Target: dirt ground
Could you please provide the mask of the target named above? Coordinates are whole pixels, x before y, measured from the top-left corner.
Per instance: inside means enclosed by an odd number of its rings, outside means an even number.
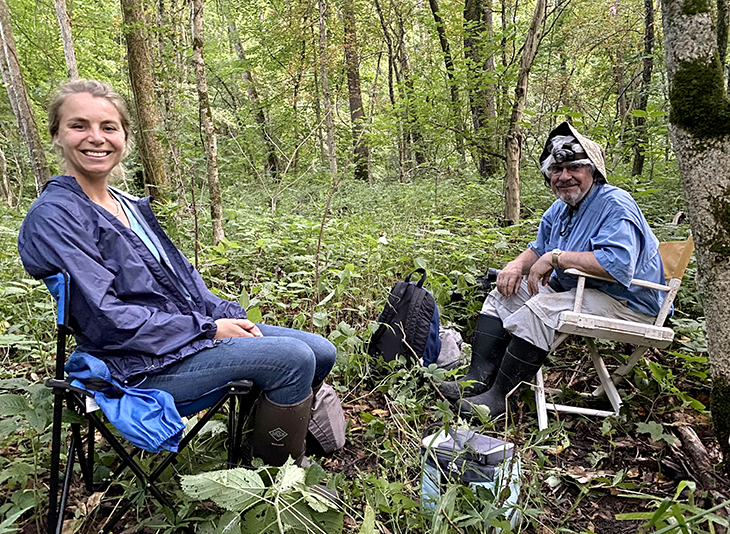
[[[559,425],[553,425],[551,432],[557,432],[560,438],[541,450],[545,460],[540,463],[534,446],[522,449],[524,474],[531,485],[530,505],[543,511],[527,529],[527,533],[548,534],[555,532],[593,532],[603,534],[637,532],[646,520],[617,519],[618,514],[655,511],[662,499],[673,499],[681,481],[691,481],[697,486],[691,496],[686,488],[678,500],[706,509],[730,499],[728,479],[716,469],[722,458],[708,415],[675,404],[671,395],[645,395],[626,383],[622,392],[628,396],[626,404],[631,415],[605,429],[602,420],[561,414]],[[564,386],[589,392],[596,384],[589,358],[581,357],[578,364],[560,364],[566,361],[575,362],[575,347],[569,347],[555,357],[555,365],[546,369],[545,378],[547,388]],[[324,464],[326,469],[343,473],[348,477],[377,470],[377,458],[364,454],[355,439]],[[512,439],[519,447],[534,439],[536,419],[530,405],[530,394],[524,395],[515,414]],[[709,407],[708,388],[677,378],[677,385]],[[637,432],[636,422],[657,422],[664,438],[655,441],[650,434]],[[362,402],[345,408],[352,427],[366,426],[358,414],[363,408]],[[377,392],[366,397],[371,413],[387,409],[384,397]],[[609,402],[604,398],[589,402],[590,407],[610,410]],[[716,512],[722,517],[730,516],[729,506]],[[664,356],[656,351],[646,357],[660,360]]]

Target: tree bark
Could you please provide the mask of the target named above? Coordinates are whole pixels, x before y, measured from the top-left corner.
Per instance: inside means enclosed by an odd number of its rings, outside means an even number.
[[[181,150],[178,144],[177,123],[175,115],[176,100],[179,93],[178,69],[179,65],[173,64],[173,69],[169,68],[170,58],[174,60],[178,57],[176,51],[177,45],[176,41],[178,32],[174,29],[169,49],[166,45],[166,32],[158,32],[157,39],[158,56],[161,64],[158,70],[158,81],[162,81],[160,89],[162,101],[162,118],[166,139],[167,176],[169,181],[173,182],[178,194],[177,202],[182,206],[185,202],[185,192],[186,184],[182,177]],[[156,21],[159,28],[167,27],[178,28],[178,20],[180,15],[175,4],[175,0],[170,0],[169,4],[165,5],[165,0],[157,0],[157,6]]]
[[[60,30],[63,46],[68,78],[75,81],[79,76],[73,39],[72,35],[70,17],[67,9],[65,0],[55,0],[55,8]]]
[[[520,218],[520,165],[522,145],[522,135],[520,125],[522,119],[527,93],[529,75],[538,47],[542,22],[543,22],[546,8],[546,0],[537,0],[531,25],[528,31],[522,53],[515,92],[515,100],[513,104],[510,125],[505,142],[506,170],[504,185],[505,202],[504,219],[507,224],[516,224]]]
[[[357,48],[357,42],[356,21],[353,0],[343,0],[342,8],[344,32],[344,49],[348,87],[349,105],[352,128],[355,172],[355,178],[362,180],[369,180],[369,148],[367,140],[364,136],[365,115],[363,105],[359,69],[359,56]]]
[[[662,15],[670,101],[669,130],[679,166],[695,244],[698,270],[698,283],[705,313],[710,367],[713,385],[711,400],[711,409],[716,436],[723,451],[726,469],[730,460],[730,318],[727,296],[730,292],[730,183],[730,108],[717,48],[717,41],[708,0],[662,0]]]
[[[429,0],[429,5],[433,16],[446,70],[451,102],[450,117],[455,129],[457,151],[464,157],[463,128],[461,123],[460,110],[460,100],[453,59],[446,33],[445,25],[440,13],[438,0]]]
[[[214,244],[218,244],[225,237],[222,222],[222,202],[219,183],[217,156],[217,140],[208,93],[203,49],[204,41],[203,18],[203,0],[193,0],[191,5],[192,13],[193,56],[199,105],[199,116],[204,135],[206,159],[206,173],[208,182],[213,239]]]
[[[381,6],[379,0],[375,0],[374,2],[381,25],[388,52],[388,83],[389,97],[394,113],[398,114],[398,109],[396,105],[394,76],[400,86],[398,69],[395,54],[392,35],[387,23]],[[397,144],[398,156],[398,171],[399,181],[403,181],[404,175],[404,167],[406,147],[406,134],[403,125],[403,121],[397,120],[398,134]]]
[[[644,52],[642,78],[639,100],[636,109],[646,112],[648,103],[653,66],[654,38],[654,19],[653,0],[644,0],[645,19]],[[642,175],[645,158],[644,152],[648,141],[645,116],[636,116],[634,122],[635,137],[634,140],[634,156],[632,172],[632,176],[638,176]]]
[[[479,174],[482,178],[486,178],[496,170],[496,166],[490,154],[494,152],[493,142],[496,113],[495,92],[493,83],[485,83],[485,73],[494,73],[494,57],[491,50],[484,59],[482,42],[487,36],[491,44],[493,33],[492,0],[465,0],[463,16],[464,20],[464,53],[466,60],[473,133],[474,157]]]
[[[327,68],[328,64],[326,19],[327,11],[327,6],[325,0],[318,0],[319,22],[319,46],[320,76],[324,113],[328,159],[330,172],[333,180],[337,177],[337,166],[334,123]]]
[[[404,121],[406,125],[406,134],[410,140],[410,145],[417,165],[421,165],[425,164],[427,160],[424,151],[424,141],[418,123],[418,115],[414,99],[414,86],[410,71],[410,62],[406,46],[406,35],[405,26],[402,14],[398,10],[394,3],[393,5],[398,23],[397,47],[396,55],[400,69],[400,79],[397,80],[398,85],[402,87],[401,94],[401,98],[405,103],[405,114]]]
[[[43,185],[50,177],[50,173],[46,159],[45,152],[34,117],[20,67],[11,26],[9,9],[6,0],[0,0],[0,68],[10,102],[22,136],[25,142],[35,179],[36,193],[40,194]]]
[[[730,22],[729,9],[729,4],[728,0],[717,0],[717,37],[718,51],[721,65],[725,73],[730,74],[730,67],[727,63],[728,26]],[[727,91],[730,95],[730,75],[727,81]]]
[[[15,200],[7,173],[7,161],[4,153],[0,147],[0,195],[6,200],[8,207],[13,207],[15,204]]]
[[[144,11],[143,0],[121,0],[121,4],[125,27],[125,33],[128,55],[130,82],[133,91],[138,122],[140,145],[144,174],[145,188],[147,193],[158,198],[165,198],[167,194],[167,182],[162,145],[158,137],[158,131],[162,128],[155,97],[156,93],[153,79],[152,62],[152,54],[150,48],[150,40],[145,29],[148,25]]]

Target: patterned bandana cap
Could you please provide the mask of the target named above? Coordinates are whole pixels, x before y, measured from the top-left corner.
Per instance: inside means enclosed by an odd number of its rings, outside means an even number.
[[[556,136],[562,135],[565,136],[572,135],[580,143],[591,162],[595,165],[598,172],[606,179],[605,154],[603,148],[597,143],[583,136],[568,122],[563,122],[553,130],[549,134],[543,151],[540,156],[540,165],[551,155],[552,149],[552,139]]]

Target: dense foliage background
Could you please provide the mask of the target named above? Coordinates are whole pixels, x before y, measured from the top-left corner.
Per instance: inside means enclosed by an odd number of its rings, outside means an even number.
[[[644,5],[634,0],[599,3],[577,0],[550,3],[530,81],[523,121],[522,222],[503,227],[503,137],[507,131],[521,50],[534,6],[531,2],[494,4],[492,35],[481,27],[477,41],[484,58],[494,53],[494,71],[479,71],[465,56],[464,39],[473,29],[463,21],[464,3],[442,0],[439,11],[454,63],[449,77],[430,4],[400,0],[354,3],[366,140],[370,150],[368,179],[354,179],[346,68],[343,53],[343,4],[329,5],[327,49],[339,172],[330,174],[324,142],[316,2],[271,0],[208,2],[205,13],[205,59],[216,130],[226,238],[213,246],[189,30],[190,6],[175,0],[146,6],[158,101],[164,123],[158,134],[164,145],[170,196],[155,209],[168,232],[219,295],[242,302],[255,320],[313,330],[329,337],[339,348],[333,379],[349,418],[347,449],[307,470],[308,481],[323,479],[342,493],[346,532],[483,532],[500,525],[507,532],[500,499],[455,485],[445,488],[442,517],[420,509],[420,434],[432,422],[453,422],[454,415],[432,386],[443,377],[443,371],[373,361],[363,350],[390,286],[416,267],[426,267],[444,324],[455,324],[468,342],[483,297],[475,278],[516,256],[533,237],[541,214],[554,199],[536,169],[546,132],[566,118],[606,148],[610,182],[632,192],[661,241],[687,237],[686,222],[671,223],[684,206],[679,178],[666,130],[667,92],[660,27],[657,23],[648,109],[638,109],[644,54]],[[522,529],[532,532],[619,532],[653,521],[652,530],[687,520],[690,528],[710,530],[725,520],[702,510],[724,501],[724,494],[705,489],[671,430],[679,414],[694,427],[717,460],[717,448],[707,420],[708,378],[702,308],[696,294],[691,263],[671,321],[678,335],[669,351],[652,351],[623,387],[627,413],[601,423],[570,417],[552,422],[548,430],[538,434],[529,396],[510,430],[486,420],[481,431],[506,436],[518,444],[523,462]],[[42,531],[49,452],[50,396],[42,382],[50,373],[54,347],[53,306],[44,288],[24,273],[14,246],[20,222],[36,194],[26,152],[4,93],[0,97],[2,171],[13,191],[0,206],[0,492],[0,533]],[[141,500],[127,520],[130,532],[175,532],[183,522],[203,532],[263,532],[253,520],[240,522],[220,507],[194,500],[171,475],[168,485],[183,506],[177,518],[142,500],[136,483],[125,477],[102,496],[73,488],[73,516],[64,532],[95,532],[119,495]],[[53,4],[45,1],[10,0],[10,8],[19,58],[40,130],[45,129],[45,106],[67,74]],[[78,0],[68,3],[81,76],[106,80],[132,101],[125,56],[124,27],[118,2]],[[492,172],[480,176],[476,163],[483,140],[470,124],[469,95],[488,86],[495,88],[496,116],[489,121]],[[548,381],[581,390],[591,373],[578,341],[551,357]],[[182,474],[206,473],[223,465],[220,428],[212,427],[177,466]],[[139,152],[133,150],[120,186],[140,195],[144,192]],[[636,144],[646,158],[642,174],[631,176]],[[271,142],[281,163],[277,174],[266,166]],[[636,127],[636,118],[646,119],[646,133]],[[111,467],[112,457],[101,452],[101,463]],[[266,137],[261,136],[260,112],[264,112]],[[626,347],[614,345],[614,355],[626,354]]]

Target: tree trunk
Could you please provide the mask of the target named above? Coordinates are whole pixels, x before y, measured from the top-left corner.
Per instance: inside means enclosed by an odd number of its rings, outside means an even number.
[[[727,305],[727,296],[730,292],[730,217],[730,102],[727,97],[708,0],[662,0],[662,15],[670,102],[669,131],[678,161],[696,249],[699,287],[705,313],[710,367],[713,382],[711,408],[716,437],[723,451],[726,469],[730,463],[730,327],[730,309]]]
[[[509,130],[505,141],[506,163],[506,172],[504,186],[505,202],[504,219],[507,224],[516,224],[520,218],[520,166],[522,143],[522,135],[520,125],[524,109],[527,93],[529,75],[538,47],[542,22],[544,18],[546,6],[546,0],[537,0],[532,22],[525,40],[519,68],[517,83],[515,90],[515,100],[513,104]]]
[[[203,0],[192,0],[192,9],[193,60],[194,64],[199,104],[199,116],[204,135],[206,159],[206,171],[209,190],[211,218],[214,244],[218,244],[225,237],[222,222],[222,202],[219,183],[217,159],[217,140],[208,93],[203,50],[204,41],[203,20]]]
[[[354,10],[354,0],[343,0],[342,8],[344,32],[344,49],[348,87],[349,104],[352,128],[354,152],[355,178],[365,180],[369,180],[369,147],[364,134],[365,117],[362,99],[359,69],[359,57],[357,47],[356,21]]]
[[[318,0],[319,22],[319,46],[320,76],[323,102],[324,107],[327,147],[328,158],[330,173],[333,180],[337,177],[337,166],[334,123],[327,68],[328,63],[326,23],[327,7],[325,0]]]
[[[729,26],[730,18],[728,10],[729,7],[728,0],[717,0],[717,40],[720,62],[724,72],[726,72],[730,75],[730,66],[727,62],[728,26]],[[727,86],[727,91],[730,95],[730,77],[728,75]]]
[[[144,12],[143,0],[120,0],[124,19],[131,87],[133,91],[138,122],[140,145],[144,174],[146,193],[161,199],[167,197],[167,183],[162,145],[157,133],[162,127],[155,97],[156,93],[153,78],[150,40],[145,29],[148,25]]]
[[[398,42],[396,51],[396,55],[400,68],[400,80],[397,80],[398,85],[402,87],[401,97],[405,104],[405,114],[404,121],[406,125],[405,132],[409,139],[413,154],[417,165],[422,165],[426,163],[426,156],[424,152],[424,141],[418,123],[418,116],[416,106],[414,100],[414,85],[410,73],[410,62],[406,46],[406,37],[405,26],[402,14],[398,12],[395,4],[393,4],[398,22]]]
[[[446,70],[451,101],[450,120],[452,121],[456,136],[456,148],[460,155],[464,156],[463,127],[461,123],[460,110],[460,100],[453,59],[446,33],[445,25],[440,13],[438,0],[429,0],[429,5],[434,18],[435,25],[443,57]]]
[[[75,80],[79,78],[73,39],[72,35],[70,17],[67,9],[65,0],[55,0],[55,7],[57,18],[59,23],[61,36],[63,45],[68,78],[71,80]]]
[[[7,203],[8,207],[13,207],[15,204],[15,200],[7,173],[7,161],[4,153],[0,147],[0,193]]]
[[[161,62],[158,79],[161,83],[160,91],[162,99],[162,118],[166,138],[167,176],[174,184],[178,194],[177,202],[182,206],[185,202],[185,191],[186,185],[182,176],[181,151],[178,145],[177,122],[175,115],[175,107],[179,91],[178,72],[178,65],[174,65],[172,69],[169,68],[168,58],[177,59],[175,38],[178,32],[173,30],[170,49],[166,49],[166,32],[159,32],[157,38],[158,56]],[[165,0],[157,0],[157,24],[158,28],[168,27],[177,28],[180,15],[173,0],[166,7]]]
[[[467,77],[469,84],[469,93],[473,132],[474,157],[479,174],[482,178],[486,178],[496,170],[496,166],[490,154],[494,152],[493,139],[496,110],[494,84],[484,82],[484,72],[494,72],[494,56],[490,51],[485,59],[482,52],[483,47],[480,43],[488,36],[490,44],[493,36],[492,0],[465,0],[464,5],[464,52],[467,62]]]
[[[250,102],[254,109],[254,114],[255,120],[259,127],[266,152],[264,170],[276,178],[280,170],[280,165],[276,147],[268,132],[265,108],[260,99],[253,76],[250,70],[244,68],[242,74],[242,78],[245,84],[247,95]],[[228,25],[229,35],[238,59],[244,66],[247,62],[235,23],[229,20]]]
[[[644,0],[645,20],[644,52],[642,78],[639,100],[636,109],[646,112],[648,103],[653,65],[654,31],[654,21],[653,0]],[[645,158],[644,152],[648,142],[645,116],[636,116],[634,123],[635,134],[634,143],[634,156],[632,172],[632,176],[639,176],[642,174]]]
[[[34,175],[37,194],[40,194],[43,184],[50,178],[50,174],[43,147],[25,86],[17,55],[10,19],[10,15],[6,0],[0,0],[0,68],[11,105],[27,148],[31,165]]]
[[[314,95],[314,103],[315,115],[317,123],[317,138],[320,157],[322,165],[328,164],[325,154],[324,137],[322,129],[322,123],[323,123],[320,97],[319,68],[319,61],[316,55],[316,47],[314,47],[315,60],[313,69]],[[313,26],[311,31],[314,31]]]
[[[398,111],[396,103],[394,84],[394,76],[398,81],[399,77],[395,55],[392,36],[385,19],[379,0],[375,0],[375,5],[381,25],[388,52],[388,84],[389,96],[392,108],[397,115]],[[404,175],[404,166],[406,145],[405,132],[402,126],[404,121],[397,120],[398,136],[397,142],[398,158],[398,171],[399,181],[403,181]]]

